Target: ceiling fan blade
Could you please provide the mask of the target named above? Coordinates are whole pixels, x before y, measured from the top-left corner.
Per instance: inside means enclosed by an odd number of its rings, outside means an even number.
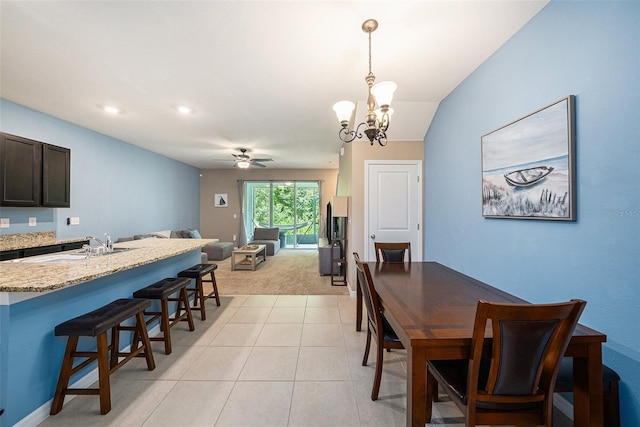
[[[250,163],[252,167],[253,166],[263,168],[267,167],[266,166],[260,163],[256,163],[255,161],[251,161]]]
[[[262,162],[273,161],[272,159],[268,158],[255,158],[257,159],[252,159],[249,161],[256,162]]]

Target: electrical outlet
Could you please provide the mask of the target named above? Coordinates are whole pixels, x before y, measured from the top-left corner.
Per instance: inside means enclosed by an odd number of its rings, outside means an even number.
[[[236,240],[236,236],[234,233],[233,238],[234,243]]]
[[[0,218],[0,228],[9,228],[10,226],[10,219],[8,218]]]
[[[37,225],[37,218],[35,217],[29,217],[29,221],[28,225],[31,227],[33,227]]]

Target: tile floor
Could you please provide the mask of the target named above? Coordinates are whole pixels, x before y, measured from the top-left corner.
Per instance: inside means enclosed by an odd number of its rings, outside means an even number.
[[[348,296],[239,296],[222,298],[222,307],[216,307],[214,300],[207,300],[207,321],[202,321],[195,313],[196,330],[190,333],[185,322],[172,328],[173,353],[165,356],[162,343],[152,343],[157,369],[148,372],[144,359],[134,359],[111,376],[112,411],[100,416],[98,396],[78,396],[67,402],[60,413],[45,420],[40,426],[356,426],[405,426],[406,362],[404,350],[385,353],[380,398],[374,402],[370,399],[375,364],[373,348],[368,367],[361,366],[366,333],[355,331],[355,299]],[[464,426],[462,416],[452,402],[439,402],[434,407],[433,426]]]

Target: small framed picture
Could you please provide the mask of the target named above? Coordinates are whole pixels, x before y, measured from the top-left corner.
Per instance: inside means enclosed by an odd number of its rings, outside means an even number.
[[[228,207],[228,194],[224,193],[216,193],[214,196],[214,207]]]

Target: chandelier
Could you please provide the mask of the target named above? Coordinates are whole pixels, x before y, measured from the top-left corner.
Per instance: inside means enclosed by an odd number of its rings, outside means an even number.
[[[365,78],[368,88],[368,94],[367,105],[368,111],[364,122],[360,123],[355,130],[349,130],[349,124],[355,105],[352,101],[341,101],[334,104],[333,109],[336,113],[341,126],[339,133],[339,137],[343,142],[348,143],[353,141],[357,138],[362,138],[362,134],[361,127],[364,126],[364,131],[372,146],[375,140],[382,146],[387,145],[387,139],[386,132],[389,126],[391,116],[393,111],[390,107],[394,92],[398,86],[393,82],[389,81],[380,82],[374,85],[375,77],[371,70],[371,33],[376,30],[378,26],[378,22],[373,19],[368,19],[362,25],[362,30],[368,34],[369,44],[369,73]]]

